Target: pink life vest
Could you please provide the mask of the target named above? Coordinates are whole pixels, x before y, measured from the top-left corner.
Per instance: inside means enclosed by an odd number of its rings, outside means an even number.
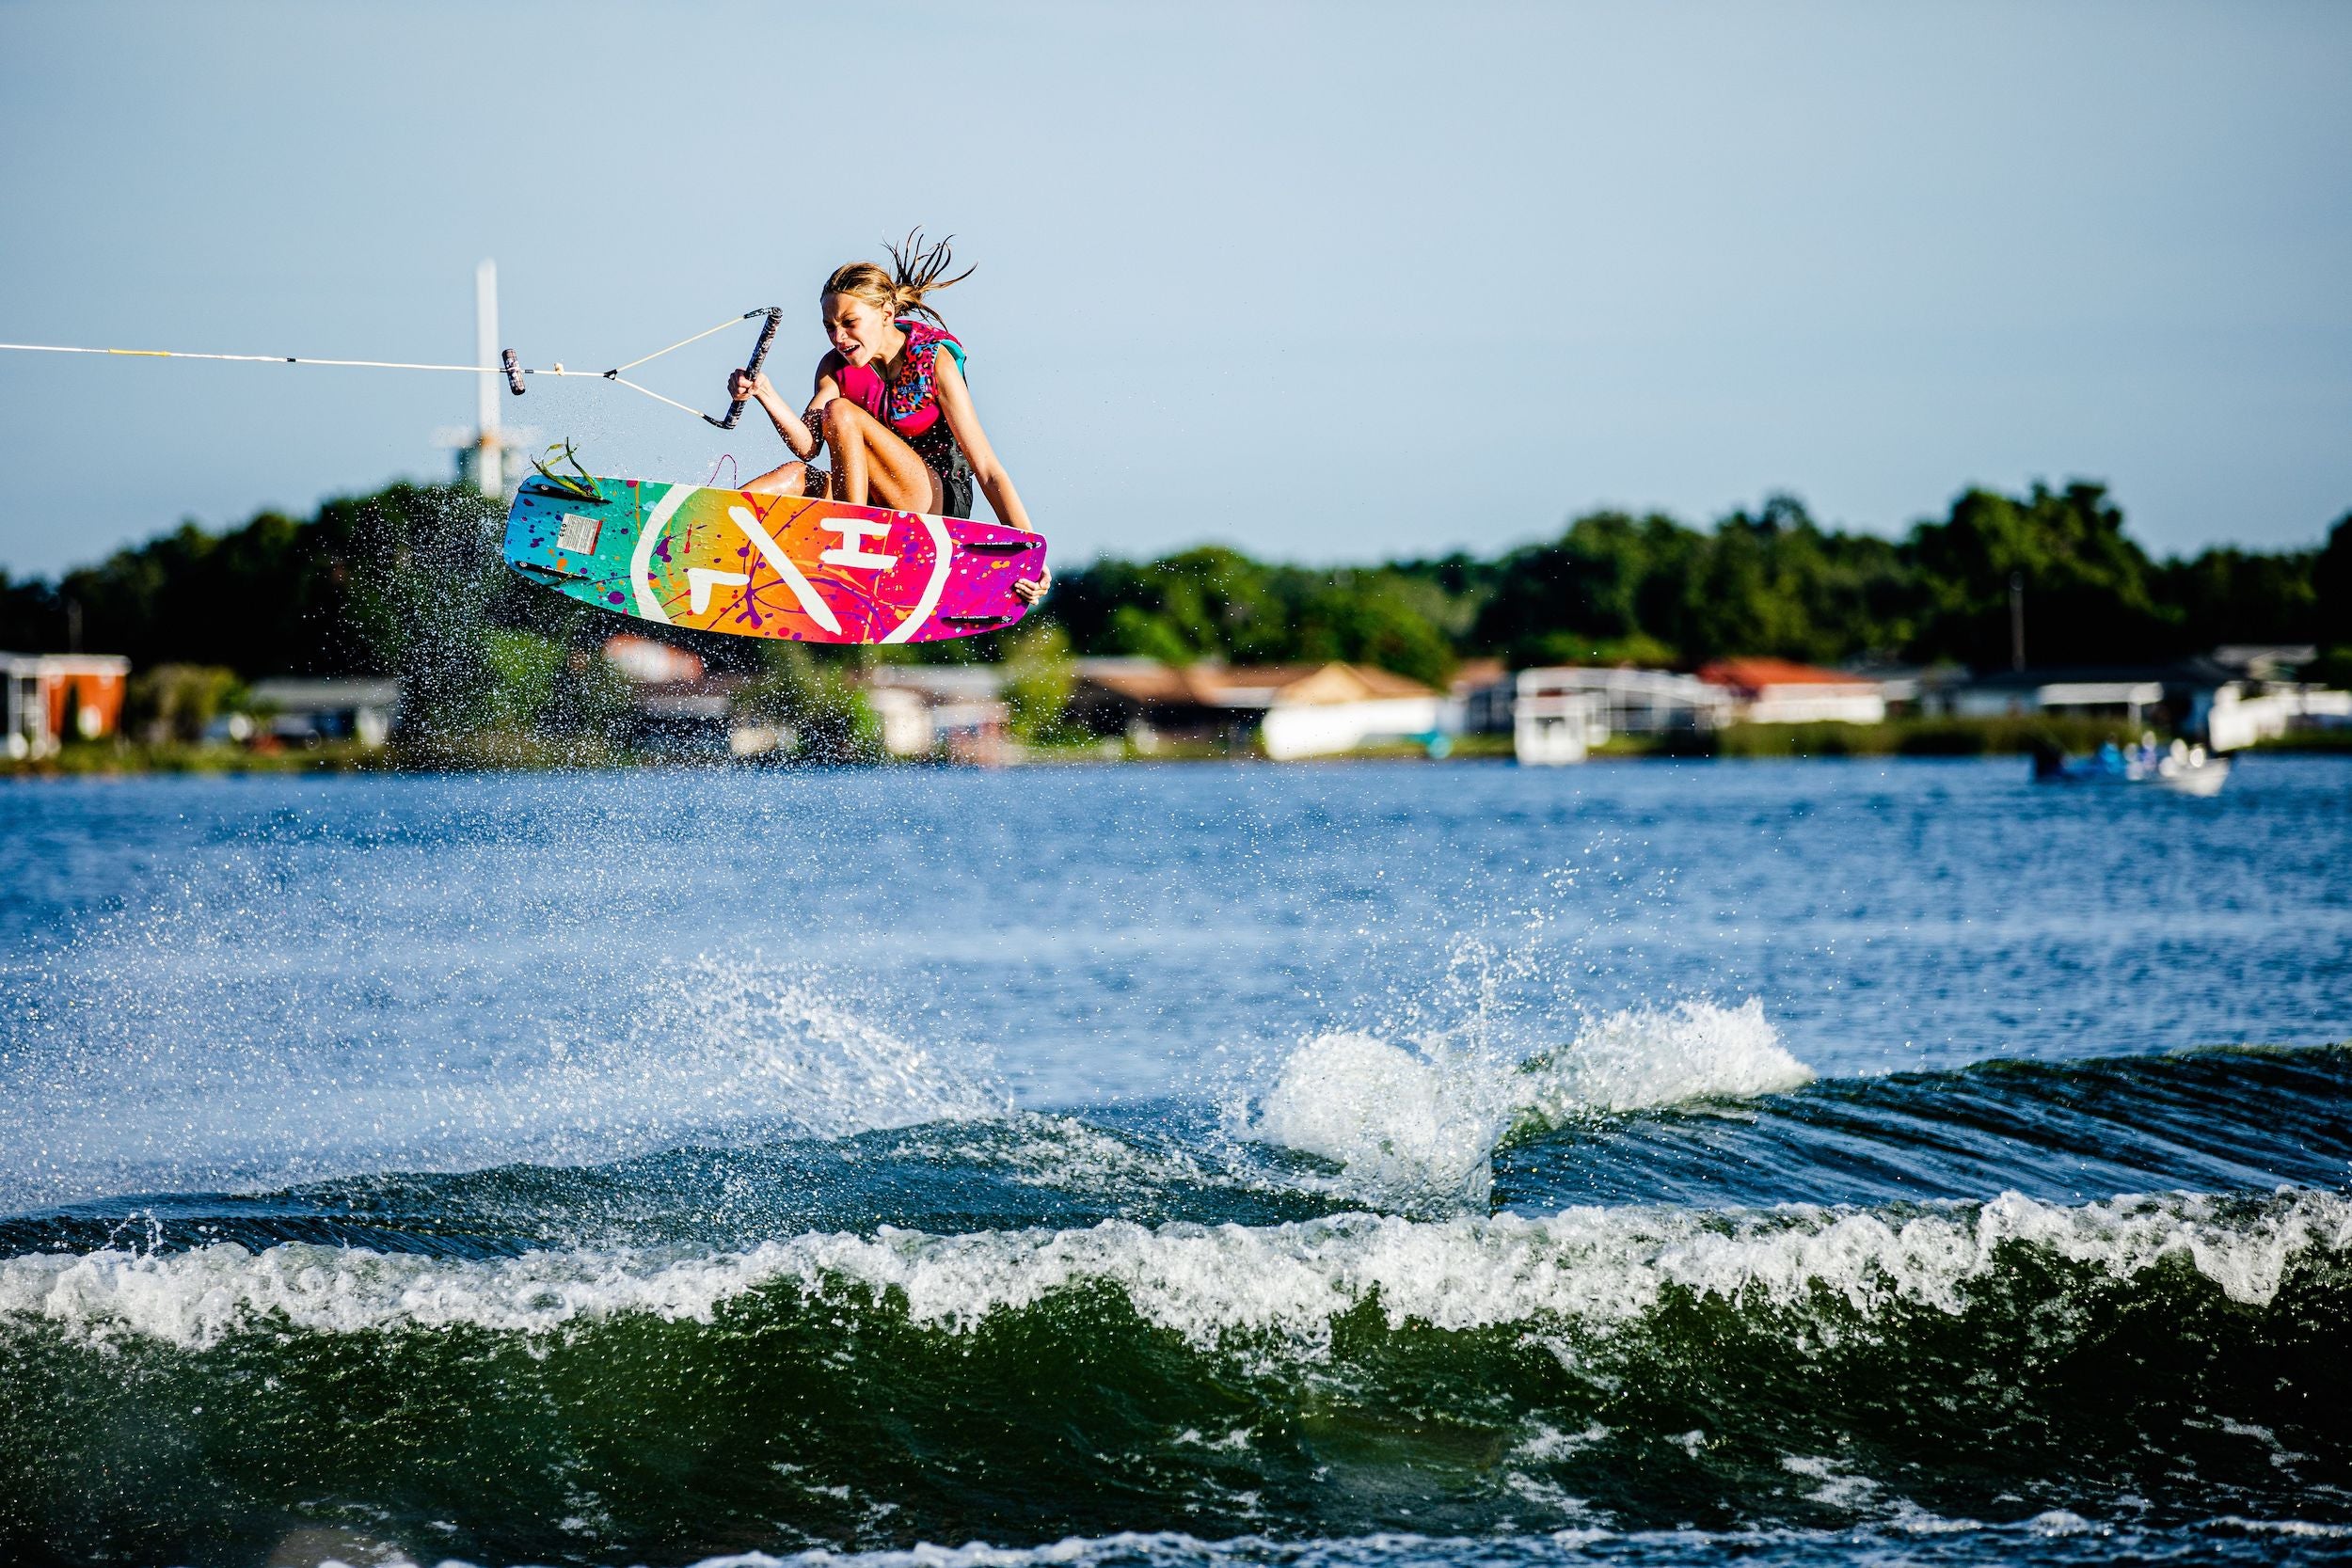
[[[820,366],[818,375],[832,374],[845,396],[879,419],[923,451],[935,443],[916,440],[941,422],[942,414],[936,396],[935,363],[939,348],[947,347],[961,371],[967,361],[963,345],[944,328],[914,318],[901,318],[895,323],[909,338],[898,379],[886,384],[874,365],[855,366],[846,363],[837,353],[830,354]]]

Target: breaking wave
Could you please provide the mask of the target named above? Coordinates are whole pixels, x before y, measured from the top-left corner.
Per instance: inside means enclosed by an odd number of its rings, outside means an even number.
[[[1422,1562],[1460,1539],[1648,1560],[1809,1554],[1860,1531],[1910,1557],[1963,1536],[2048,1560],[2133,1528],[2256,1556],[2352,1521],[2352,1377],[2341,1343],[2352,1305],[2352,1197],[2339,1184],[2352,1143],[2352,1052],[2232,1052],[1840,1080],[1733,1099],[1792,1069],[1753,1009],[1689,1010],[1683,1071],[1614,1074],[1632,1021],[1606,1021],[1549,1059],[1479,1079],[1367,1056],[1293,1105],[1374,1112],[1490,1094],[1462,1147],[1534,1212],[1341,1208],[1361,1165],[1219,1136],[1215,1108],[989,1117],[650,1152],[605,1165],[358,1176],[274,1192],[122,1201],[0,1220],[0,1559],[69,1539],[131,1560],[266,1560],[283,1520],[429,1561],[692,1561],[737,1541],[772,1554],[914,1552],[925,1541],[1060,1543],[1002,1549],[1009,1561],[1218,1561],[1216,1541],[1291,1543],[1307,1561]],[[1782,1201],[1809,1190],[1975,1192],[1994,1170],[2033,1184],[1983,1200]],[[2069,1194],[2137,1173],[2149,1184],[2089,1202]],[[1348,1062],[1325,1039],[1282,1064]],[[1648,1191],[1629,1207],[1555,1196]]]
[[[1237,1336],[1311,1357],[1328,1354],[1335,1322],[1370,1308],[1392,1330],[1415,1324],[1454,1333],[1525,1325],[1606,1333],[1658,1310],[1670,1296],[1715,1299],[1745,1308],[1799,1311],[1836,1303],[1857,1327],[1904,1307],[1959,1314],[2012,1247],[2125,1281],[2173,1263],[2193,1271],[2232,1303],[2267,1306],[2296,1258],[2332,1258],[2352,1248],[2352,1200],[2307,1190],[2258,1200],[2190,1195],[2126,1197],[2068,1209],[2009,1194],[1985,1203],[1876,1212],[1794,1206],[1740,1212],[1578,1209],[1549,1216],[1424,1221],[1362,1213],[1264,1227],[1110,1222],[1078,1230],[993,1231],[948,1238],[898,1230],[800,1236],[739,1252],[685,1254],[663,1249],[532,1253],[505,1259],[440,1259],[294,1243],[255,1252],[234,1243],[165,1254],[28,1255],[0,1260],[0,1318],[44,1324],[87,1343],[135,1336],[203,1350],[243,1332],[355,1334],[459,1327],[536,1336],[628,1313],[707,1323],[731,1301],[780,1288],[803,1298],[885,1303],[917,1327],[969,1334],[997,1315],[1031,1311],[1063,1292],[1108,1289],[1140,1321],[1204,1350]]]
[[[2340,1325],[2352,1307],[2352,1199],[2291,1189],[2264,1196],[2139,1196],[2070,1207],[2023,1197],[1883,1209],[1603,1210],[1432,1220],[1359,1213],[1269,1226],[1106,1223],[965,1235],[809,1233],[734,1252],[686,1247],[549,1250],[485,1259],[304,1245],[18,1256],[0,1261],[0,1370],[12,1407],[0,1431],[0,1521],[57,1516],[38,1483],[64,1453],[111,1456],[78,1472],[119,1555],[185,1556],[185,1543],[342,1497],[341,1519],[479,1561],[661,1560],[660,1545],[754,1535],[768,1548],[895,1549],[935,1539],[1041,1541],[1132,1529],[1312,1537],[1398,1530],[1891,1528],[1921,1516],[2016,1525],[2056,1509],[2087,1518],[2127,1505],[2148,1519],[2294,1518],[2320,1503],[2350,1514]],[[140,1550],[140,1497],[175,1496],[172,1530]]]
[[[1282,1063],[1249,1125],[1255,1137],[1337,1164],[1348,1191],[1403,1208],[1484,1207],[1492,1193],[1492,1156],[1507,1141],[1601,1116],[1718,1099],[1742,1099],[1794,1090],[1813,1079],[1812,1071],[1787,1051],[1756,999],[1735,1008],[1702,1001],[1615,1012],[1586,1026],[1567,1045],[1519,1059],[1479,1040],[1466,1045],[1443,1036],[1427,1036],[1405,1047],[1359,1031],[1325,1034],[1299,1045]]]

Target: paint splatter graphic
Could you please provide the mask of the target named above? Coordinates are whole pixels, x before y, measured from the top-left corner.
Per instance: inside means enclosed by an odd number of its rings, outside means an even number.
[[[1028,608],[1012,592],[1016,583],[1043,577],[1046,547],[1043,537],[993,523],[651,481],[596,479],[596,500],[533,483],[519,490],[509,513],[505,560],[524,576],[573,597],[637,618],[716,632],[817,642],[866,643],[930,641],[1000,629],[1017,623]],[[589,550],[564,548],[566,540],[594,539]]]

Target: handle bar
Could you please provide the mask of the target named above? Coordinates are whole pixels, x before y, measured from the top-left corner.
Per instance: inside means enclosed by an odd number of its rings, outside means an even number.
[[[771,307],[746,313],[746,317],[764,314],[767,318],[743,373],[748,376],[756,376],[780,323],[782,307]],[[747,399],[738,398],[733,401],[723,419],[707,414],[703,416],[707,421],[723,430],[734,429],[746,405]]]

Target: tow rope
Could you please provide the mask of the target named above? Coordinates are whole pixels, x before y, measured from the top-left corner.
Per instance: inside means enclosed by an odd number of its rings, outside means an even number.
[[[783,308],[768,306],[733,316],[709,328],[607,371],[568,370],[558,360],[544,368],[521,366],[514,349],[503,349],[499,366],[447,364],[283,356],[68,346],[0,342],[0,351],[112,356],[464,373],[478,375],[503,373],[513,395],[524,394],[526,375],[606,380],[699,418],[721,429],[734,429],[747,401],[736,398],[723,417],[709,415],[627,378],[621,373],[758,316],[767,318],[744,371],[747,375],[757,374],[779,325]]]

